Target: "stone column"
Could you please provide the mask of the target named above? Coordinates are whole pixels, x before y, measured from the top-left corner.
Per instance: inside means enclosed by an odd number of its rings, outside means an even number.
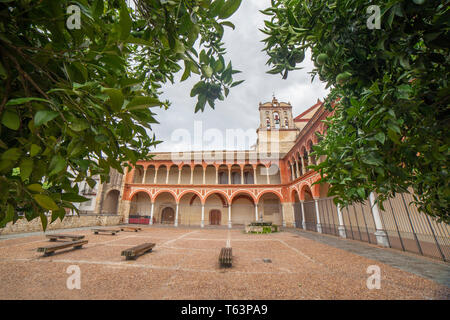
[[[232,228],[231,212],[231,204],[229,204],[228,207],[228,227],[231,228]]]
[[[294,171],[294,167],[292,163],[290,166],[291,174],[291,180],[294,181],[295,179]]]
[[[166,184],[170,183],[169,182],[169,179],[170,167],[166,167],[167,172],[166,175]]]
[[[304,200],[300,200],[302,213],[302,227],[305,231],[306,229],[305,215],[304,208]]]
[[[301,158],[302,171],[302,175],[306,173],[307,171],[307,170],[304,163],[304,159],[301,155],[300,160]]]
[[[244,174],[243,169],[244,168],[240,167],[241,173],[241,180],[240,184],[244,184]]]
[[[282,226],[285,227],[286,227],[286,222],[284,217],[284,213],[282,204],[280,201],[280,208],[282,219]]]
[[[322,233],[322,229],[320,219],[318,203],[318,199],[314,199],[316,215],[317,223],[317,232]]]
[[[202,204],[201,213],[201,228],[204,228],[204,211],[205,207],[204,209],[204,204]]]
[[[218,185],[219,184],[218,177],[218,168],[219,167],[215,166],[216,180],[215,184]]]
[[[154,180],[154,184],[156,184],[157,180],[157,176],[159,167],[155,167],[155,173]]]
[[[153,225],[154,209],[154,202],[152,202],[151,207],[150,223],[148,224]]]
[[[294,228],[298,227],[296,226],[295,211],[295,202],[293,203],[291,203],[293,214],[292,213],[293,217],[293,226]]]
[[[266,166],[266,174],[267,180],[267,184],[270,184],[270,181],[269,170]]]
[[[375,224],[376,230],[375,234],[377,241],[378,245],[380,245],[384,247],[389,247],[389,243],[387,237],[387,235],[383,227],[378,207],[376,203],[375,195],[372,191],[369,196],[369,199]]]
[[[206,183],[206,167],[203,167],[203,178],[202,182],[203,180],[203,185],[207,184]]]
[[[195,167],[190,166],[192,167],[190,167],[191,169],[190,183],[192,186],[193,182],[193,176]]]
[[[257,171],[257,168],[255,167],[253,167],[254,175],[254,184],[258,184],[257,181],[257,173],[256,175]]]
[[[178,169],[178,180],[177,184],[180,184],[181,182],[181,180],[182,167],[180,168],[179,166]]]
[[[231,181],[231,167],[228,167],[228,184],[232,184]]]
[[[143,171],[144,169],[144,176],[143,174],[142,184],[145,184],[147,172],[147,171],[144,167]]]
[[[346,233],[344,224],[341,209],[340,204],[337,204],[337,210],[339,223],[338,230],[340,237],[346,238]]]
[[[302,176],[300,174],[300,173],[298,165],[298,161],[296,158],[295,163],[297,176],[298,177]]]
[[[256,221],[260,220],[258,218],[258,204],[255,203],[255,221]]]
[[[177,227],[178,225],[179,208],[179,203],[176,203],[176,213],[175,217],[174,226]]]

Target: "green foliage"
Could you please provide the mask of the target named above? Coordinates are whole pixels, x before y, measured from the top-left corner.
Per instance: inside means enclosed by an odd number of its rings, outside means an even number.
[[[173,82],[175,74],[185,66],[182,82],[194,73],[201,77],[192,92],[192,96],[197,96],[198,102],[195,111],[204,110],[206,102],[213,108],[215,99],[223,99],[231,87],[241,82],[233,82],[232,75],[238,72],[225,62],[222,38],[225,26],[234,28],[232,23],[224,20],[233,14],[240,5],[241,0],[176,0],[134,1],[136,11],[127,7],[124,0],[59,1],[49,0],[0,1],[0,227],[11,221],[17,221],[21,212],[29,220],[40,216],[45,230],[47,222],[45,212],[52,211],[52,221],[65,216],[65,209],[77,210],[72,203],[87,201],[79,193],[77,182],[87,181],[92,188],[95,184],[93,175],[100,175],[102,183],[108,180],[110,169],[114,168],[121,172],[124,165],[148,158],[148,154],[158,141],[148,135],[152,123],[157,123],[152,107],[169,107],[169,101],[162,102],[158,99],[162,85],[168,81]],[[65,26],[70,15],[66,11],[71,3],[81,8],[81,28],[71,30]]]
[[[326,100],[326,106],[334,115],[327,120],[327,134],[318,145],[314,147],[316,157],[326,155],[326,161],[312,168],[321,173],[324,182],[330,183],[329,195],[336,196],[336,201],[344,205],[365,200],[371,191],[375,191],[379,197],[380,203],[399,192],[412,192],[420,210],[445,222],[450,223],[449,152],[449,107],[450,91],[448,86],[450,62],[449,49],[450,40],[449,29],[450,20],[449,1],[419,1],[405,0],[375,1],[353,0],[338,1],[306,0],[273,0],[271,7],[262,12],[272,18],[265,22],[266,51],[270,57],[268,63],[273,67],[269,73],[279,73],[286,77],[288,72],[296,68],[294,55],[310,48],[316,65],[311,78],[317,76],[332,89]],[[381,12],[381,29],[368,29],[367,21],[372,13],[367,13],[368,5],[379,5]]]

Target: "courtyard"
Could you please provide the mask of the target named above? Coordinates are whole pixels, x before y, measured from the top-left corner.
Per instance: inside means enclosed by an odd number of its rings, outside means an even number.
[[[373,245],[359,243],[304,231],[286,231],[270,234],[245,234],[242,229],[165,227],[159,226],[144,226],[140,232],[120,232],[116,235],[96,235],[88,228],[53,231],[57,233],[84,235],[88,244],[77,250],[62,250],[47,258],[35,250],[39,247],[49,245],[49,241],[41,234],[0,237],[0,299],[197,299],[294,299],[450,299],[450,286],[412,273],[375,259],[351,252],[354,247],[367,248],[367,252],[378,248]],[[145,242],[157,243],[153,251],[129,261],[122,257],[120,251]],[[446,263],[396,252],[394,256],[404,256],[411,260],[413,265],[428,265],[444,271],[440,276],[447,278],[450,268]],[[218,261],[219,249],[231,245],[233,252],[233,268],[220,268]],[[67,272],[68,266],[79,266],[81,273],[81,288],[69,290],[66,283],[71,274]],[[367,272],[368,266],[379,266],[381,273],[380,289],[369,290],[366,283],[371,274]],[[341,241],[346,245],[344,249],[329,244],[325,241]],[[389,248],[382,251],[393,253]],[[313,237],[321,237],[319,242]]]

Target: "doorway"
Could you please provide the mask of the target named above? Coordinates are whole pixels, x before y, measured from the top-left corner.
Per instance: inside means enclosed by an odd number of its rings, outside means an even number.
[[[211,210],[209,214],[210,225],[220,225],[221,223],[221,211],[216,209],[212,210]]]

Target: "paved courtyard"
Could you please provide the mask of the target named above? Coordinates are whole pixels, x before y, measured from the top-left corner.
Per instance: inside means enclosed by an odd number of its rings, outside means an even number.
[[[121,232],[117,235],[94,235],[91,230],[60,230],[56,233],[84,234],[89,243],[79,250],[67,249],[46,258],[36,251],[37,247],[51,244],[42,234],[0,239],[0,299],[264,299],[450,299],[450,288],[437,282],[366,257],[328,244],[324,241],[317,241],[305,234],[294,232],[284,232],[263,235],[245,234],[241,230],[158,227],[144,227],[142,232]],[[140,257],[135,261],[127,261],[121,255],[122,250],[144,242],[155,242],[156,246],[153,251]],[[69,265],[78,265],[81,271],[81,289],[67,290],[66,282],[70,275],[66,272]],[[368,277],[367,268],[372,265],[380,266],[381,273],[381,288],[369,290],[366,285]],[[228,243],[233,249],[233,267],[229,269],[219,268],[218,254]],[[426,260],[417,256],[417,261],[422,260],[448,271],[448,264]],[[263,262],[268,258],[272,262]]]

